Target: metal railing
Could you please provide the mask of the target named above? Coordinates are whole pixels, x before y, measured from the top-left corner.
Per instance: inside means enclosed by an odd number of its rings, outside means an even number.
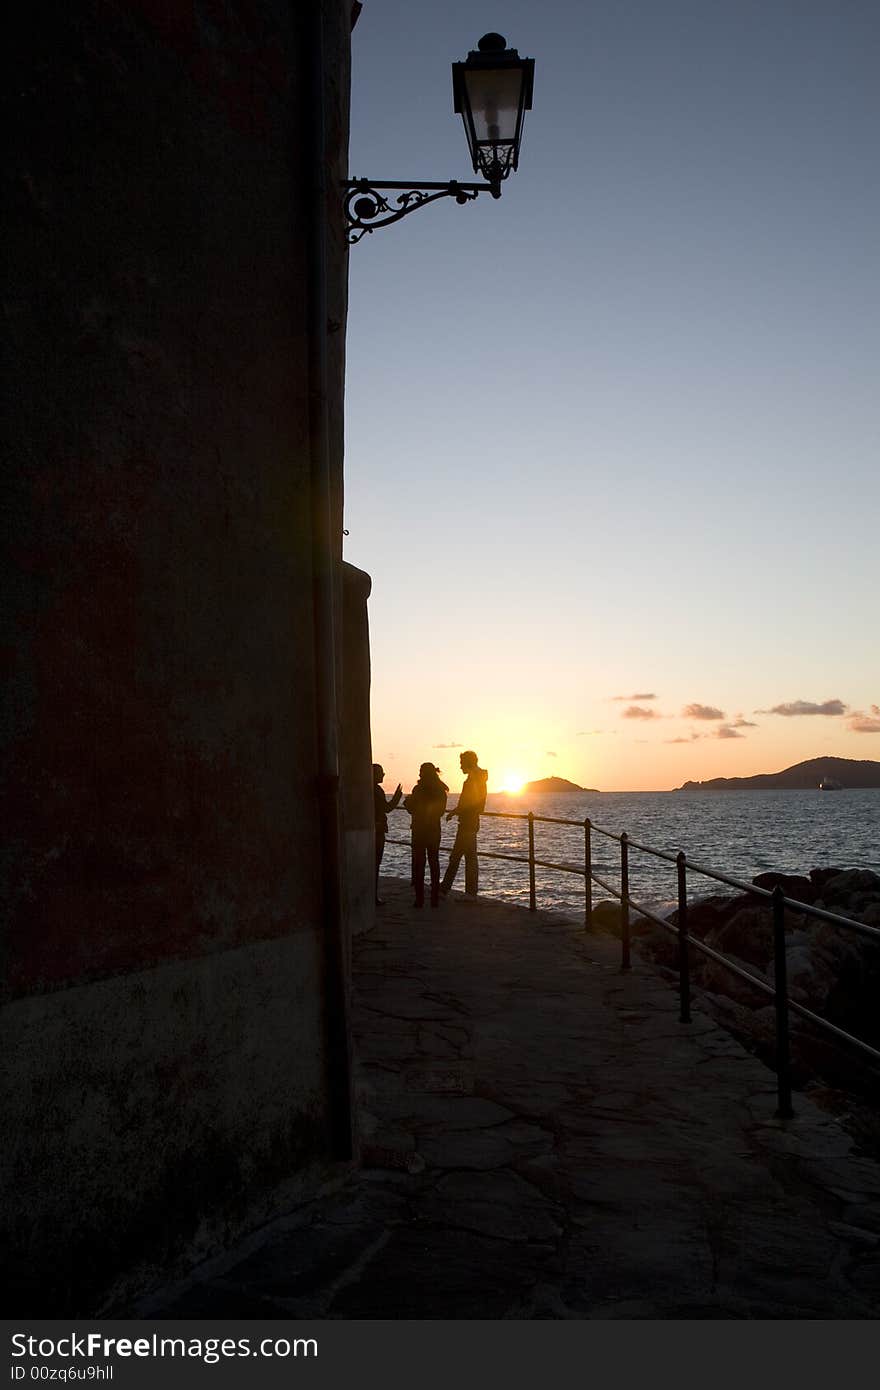
[[[530,912],[537,911],[536,868],[574,875],[584,880],[584,927],[589,932],[593,926],[593,884],[597,884],[620,903],[621,971],[631,970],[631,912],[638,914],[678,938],[680,1022],[691,1023],[690,953],[693,948],[773,999],[775,1010],[775,1054],[777,1081],[777,1118],[793,1117],[790,1048],[790,1013],[795,1014],[876,1064],[880,1064],[880,1051],[789,997],[785,943],[785,912],[789,910],[880,941],[880,929],[821,908],[786,897],[780,885],[770,891],[687,859],[684,851],[673,853],[640,843],[624,832],[615,832],[594,824],[590,818],[574,820],[523,813],[482,811],[485,818],[525,821],[528,828],[527,854],[519,855],[479,849],[478,857],[528,865]],[[690,934],[688,927],[688,872],[696,873],[769,903],[772,911],[774,980],[773,985]],[[633,849],[676,865],[677,921],[674,925],[631,897],[629,882],[629,853]],[[574,827],[583,829],[583,867],[536,858],[535,825],[541,823]],[[597,834],[620,844],[620,890],[593,871],[593,836]],[[386,843],[407,846],[409,841],[389,838]],[[451,846],[439,846],[448,854]]]

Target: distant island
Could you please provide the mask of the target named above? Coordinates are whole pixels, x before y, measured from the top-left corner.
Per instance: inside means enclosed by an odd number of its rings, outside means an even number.
[[[827,756],[808,760],[776,773],[730,778],[719,777],[706,781],[688,781],[675,791],[779,789],[818,789],[823,779],[839,784],[840,789],[859,789],[880,788],[880,761],[847,759]]]
[[[556,776],[549,777],[526,783],[521,790],[524,793],[580,793],[585,792],[596,793],[599,789],[582,787],[567,780]]]

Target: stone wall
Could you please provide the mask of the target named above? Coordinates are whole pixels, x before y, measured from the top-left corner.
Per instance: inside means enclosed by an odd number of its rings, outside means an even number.
[[[7,167],[11,278],[3,293],[13,348],[6,366],[11,389],[3,645],[9,692],[2,719],[6,825],[14,828],[4,875],[9,967],[4,1028],[16,1139],[6,1150],[13,1267],[26,1312],[45,1316],[93,1312],[157,1268],[179,1267],[266,1211],[279,1184],[329,1160],[321,847],[317,817],[308,318],[308,228],[315,178],[304,139],[314,9],[323,16],[326,68],[325,217],[330,218],[347,158],[350,5],[340,1],[232,0],[228,5],[35,1],[18,14],[14,83],[3,118],[14,148]],[[334,559],[341,557],[343,371],[347,264],[344,237],[330,222],[327,267]]]

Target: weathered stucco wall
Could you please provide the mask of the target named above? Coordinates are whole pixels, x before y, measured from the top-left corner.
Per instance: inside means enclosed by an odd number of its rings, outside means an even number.
[[[12,580],[15,608],[11,657],[16,694],[8,745],[12,806],[23,844],[14,881],[13,990],[18,993],[262,938],[314,921],[318,901],[307,799],[313,756],[309,492],[302,210],[294,196],[304,174],[291,132],[299,118],[297,65],[305,61],[285,3],[241,8],[260,12],[263,64],[254,69],[243,32],[201,41],[153,24],[150,6],[71,6],[60,33],[32,6],[33,52],[16,114],[22,140],[14,185],[17,280],[13,302],[17,425]]]
[[[15,1285],[6,1302],[11,1314],[62,1310],[80,1316],[124,1305],[127,1294],[172,1275],[284,1206],[326,1151],[326,1094],[308,1059],[301,1066],[296,1051],[321,1035],[322,1000],[315,984],[320,968],[314,933],[299,932],[283,938],[18,1000],[3,1010],[4,1112],[8,1135],[0,1161]]]
[[[328,1158],[321,855],[317,821],[309,380],[307,219],[313,206],[304,109],[313,54],[309,14],[322,12],[327,70],[326,215],[346,166],[350,5],[344,1],[237,0],[165,5],[153,0],[82,0],[64,7],[38,1],[18,14],[14,85],[4,118],[14,149],[7,171],[12,277],[3,294],[13,347],[6,369],[11,388],[3,646],[9,694],[3,714],[4,823],[14,829],[3,885],[9,925],[6,1036],[13,1094],[30,1098],[34,1122],[19,1134],[12,1199],[13,1265],[22,1287],[46,1291],[31,1313],[89,1312],[133,1268],[186,1258],[265,1203],[267,1192],[297,1167]],[[344,238],[331,228],[327,265],[332,485],[341,552],[342,434],[346,265]]]

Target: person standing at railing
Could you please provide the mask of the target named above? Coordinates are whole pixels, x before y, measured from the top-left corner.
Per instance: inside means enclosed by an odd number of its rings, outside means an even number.
[[[427,761],[420,766],[419,779],[408,796],[403,801],[412,818],[412,878],[415,895],[415,908],[424,906],[424,876],[426,857],[429,866],[431,907],[436,908],[439,903],[439,850],[441,835],[441,819],[446,807],[448,786],[440,780],[439,768]]]
[[[388,827],[387,814],[399,805],[402,795],[402,788],[399,782],[391,797],[387,801],[381,785],[385,775],[384,768],[378,764],[373,764],[375,837],[375,905],[385,905],[378,895],[378,884],[380,867],[383,856]]]
[[[465,859],[465,894],[470,897],[476,897],[478,890],[477,834],[480,826],[480,813],[484,810],[487,791],[488,772],[478,766],[478,755],[472,750],[467,750],[460,755],[460,766],[466,776],[457,807],[446,815],[446,820],[457,817],[458,825],[454,844],[440,888],[442,896],[448,894],[454,882],[461,859]]]

